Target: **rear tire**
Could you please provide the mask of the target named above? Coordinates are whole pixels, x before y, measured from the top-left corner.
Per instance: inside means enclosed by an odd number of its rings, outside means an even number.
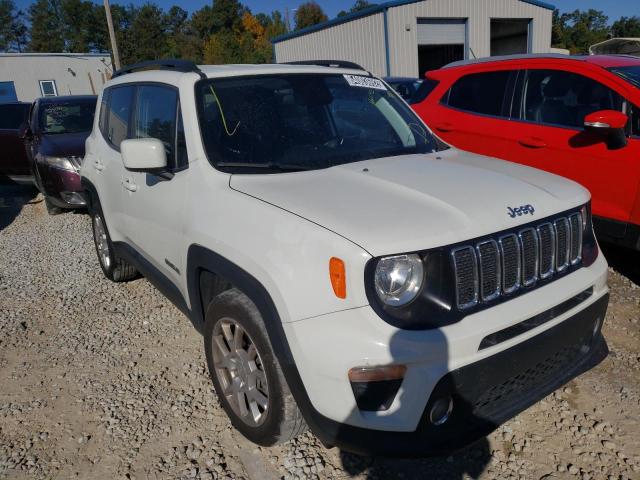
[[[261,446],[270,446],[288,441],[306,431],[306,424],[289,389],[278,361],[274,353],[261,315],[254,303],[238,289],[231,289],[217,295],[208,306],[204,331],[205,352],[209,370],[219,401],[235,428],[251,441]]]
[[[44,199],[46,209],[48,214],[53,216],[61,214],[64,210],[61,208],[53,204],[48,197],[45,196]]]
[[[98,205],[93,208],[91,213],[93,236],[97,254],[102,271],[107,278],[115,282],[122,282],[131,280],[135,278],[139,275],[135,267],[116,255],[111,241],[101,208]]]

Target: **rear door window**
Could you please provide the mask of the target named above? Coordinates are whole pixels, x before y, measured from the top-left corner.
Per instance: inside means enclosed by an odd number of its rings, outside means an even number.
[[[457,80],[445,95],[442,102],[451,107],[479,114],[504,117],[509,117],[511,101],[512,79],[515,75],[515,71],[494,71],[466,75]]]
[[[561,127],[576,128],[583,128],[585,115],[601,110],[613,110],[622,111],[624,100],[619,94],[597,81],[579,74],[558,70],[528,70],[524,79],[521,111],[520,116],[524,120]]]

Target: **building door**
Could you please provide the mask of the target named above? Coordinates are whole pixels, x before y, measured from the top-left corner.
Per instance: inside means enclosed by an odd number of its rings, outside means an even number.
[[[518,54],[525,54],[530,52],[530,36],[529,34],[531,19],[492,19],[490,26],[491,41],[490,48],[490,56]]]
[[[437,69],[445,65],[454,61],[463,60],[465,56],[466,35],[467,23],[465,19],[419,19],[417,27],[418,51],[418,77],[423,78],[426,71]]]

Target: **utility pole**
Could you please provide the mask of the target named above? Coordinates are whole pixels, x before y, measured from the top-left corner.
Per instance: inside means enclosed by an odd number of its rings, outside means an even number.
[[[109,33],[110,39],[114,61],[115,71],[121,69],[119,54],[115,35],[110,7],[109,0],[104,0],[104,4]]]

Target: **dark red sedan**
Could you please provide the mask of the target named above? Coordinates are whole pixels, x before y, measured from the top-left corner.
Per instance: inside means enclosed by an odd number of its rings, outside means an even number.
[[[539,168],[577,181],[591,191],[595,228],[601,239],[640,249],[640,58],[618,55],[586,56],[546,55],[527,55],[523,56],[491,58],[451,64],[439,70],[428,72],[424,85],[432,91],[422,102],[411,106],[440,137],[458,148]]]
[[[36,186],[44,196],[47,209],[50,214],[60,213],[64,209],[80,208],[85,206],[85,201],[81,194],[79,170],[85,153],[85,142],[92,129],[97,100],[97,96],[63,96],[40,98],[33,103],[29,118],[29,127],[25,135],[25,145],[33,173]]]

